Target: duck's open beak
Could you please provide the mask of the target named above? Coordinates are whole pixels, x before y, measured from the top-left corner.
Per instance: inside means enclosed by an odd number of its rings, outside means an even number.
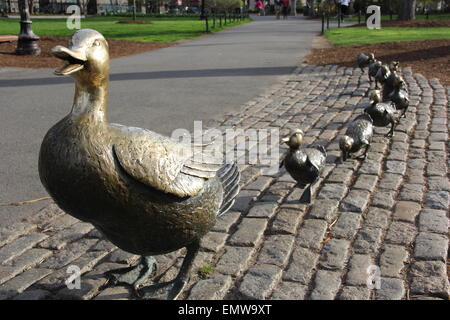
[[[57,75],[69,75],[74,73],[84,68],[85,63],[87,60],[86,56],[85,51],[80,49],[76,50],[72,50],[59,45],[52,48],[52,54],[56,57],[60,59],[65,61],[65,64],[61,67],[55,70],[54,73]]]

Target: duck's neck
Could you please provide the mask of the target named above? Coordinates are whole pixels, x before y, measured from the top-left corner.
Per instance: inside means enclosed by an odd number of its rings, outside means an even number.
[[[106,79],[99,84],[94,86],[82,84],[76,80],[74,101],[71,113],[72,117],[76,118],[80,118],[87,119],[94,121],[99,121],[101,122],[106,121],[106,108],[108,100],[108,80]]]

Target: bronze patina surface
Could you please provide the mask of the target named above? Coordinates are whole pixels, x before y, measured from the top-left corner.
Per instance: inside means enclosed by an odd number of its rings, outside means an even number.
[[[365,159],[368,151],[370,147],[370,143],[373,135],[373,121],[368,114],[362,114],[355,118],[349,125],[344,136],[342,136],[339,142],[339,145],[342,152],[342,160],[345,161],[350,155],[350,153],[355,153],[365,148],[363,159]]]
[[[376,77],[377,74],[382,65],[382,62],[378,60],[375,59],[374,61],[369,64],[368,73],[369,81],[371,85],[374,80],[375,82],[375,89],[379,89],[378,82],[377,78]]]
[[[311,200],[311,187],[318,179],[325,165],[327,155],[323,146],[317,145],[309,146],[304,148],[300,148],[303,142],[303,130],[297,129],[292,133],[290,137],[284,138],[283,141],[288,144],[289,148],[285,157],[280,166],[284,165],[287,171],[298,183],[299,187],[304,188],[307,184],[308,187],[301,196],[300,201],[308,204]]]
[[[401,87],[403,83],[405,83],[403,78],[396,72],[397,66],[392,63],[396,62],[392,62],[389,68],[390,68],[388,75],[385,82],[384,81],[382,92],[382,97],[383,101],[389,101],[390,99],[390,95],[396,88]]]
[[[365,113],[369,114],[369,115],[373,121],[374,126],[384,127],[390,124],[392,129],[385,135],[387,136],[393,136],[395,127],[397,121],[396,112],[395,106],[390,102],[385,103],[381,102],[381,94],[379,90],[375,90],[371,93],[370,100],[371,105],[364,110]]]
[[[192,149],[169,138],[148,130],[107,123],[106,110],[108,98],[109,58],[107,42],[101,34],[92,29],[81,29],[73,35],[68,47],[58,46],[52,49],[55,56],[65,61],[64,65],[54,72],[58,75],[71,75],[75,80],[75,94],[71,112],[48,131],[41,145],[39,160],[39,172],[42,183],[55,201],[65,212],[83,221],[90,222],[104,234],[110,241],[123,250],[143,256],[142,265],[136,267],[139,271],[116,277],[118,281],[128,283],[136,287],[144,282],[153,269],[153,261],[150,256],[171,252],[187,246],[188,252],[180,272],[173,282],[144,288],[145,297],[177,298],[187,280],[192,262],[198,249],[199,241],[215,223],[216,216],[225,213],[232,204],[239,190],[239,172],[235,164],[223,164],[221,159],[206,155],[194,157]]]
[[[359,53],[357,57],[357,62],[358,66],[364,74],[364,68],[369,66],[369,64],[375,60],[374,54],[372,53],[368,53],[370,54],[366,55],[363,53]]]
[[[401,116],[399,117],[403,118],[406,117],[406,113],[409,106],[409,97],[407,89],[406,91],[405,83],[403,79],[400,79],[399,81],[395,83],[393,91],[390,95],[389,93],[389,98],[395,106],[397,110],[403,110]]]

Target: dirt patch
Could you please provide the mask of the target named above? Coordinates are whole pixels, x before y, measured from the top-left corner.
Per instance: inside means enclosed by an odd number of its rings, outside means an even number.
[[[313,49],[305,59],[307,63],[318,65],[324,65],[331,64],[349,67],[356,67],[356,55],[362,52],[367,54],[373,52],[376,58],[386,64],[394,60],[400,61],[400,67],[412,67],[413,72],[422,74],[428,78],[439,78],[443,86],[450,86],[450,39],[443,40],[431,40],[404,42],[397,42],[381,43],[369,45],[358,45],[342,47],[322,48]]]
[[[117,23],[122,24],[152,24],[154,23],[150,21],[138,20],[119,20],[121,21],[117,21]]]
[[[395,27],[416,28],[440,27],[450,27],[450,20],[424,20],[419,20],[403,21],[393,20],[381,21],[381,27]],[[365,22],[360,24],[352,25],[346,27],[355,27],[366,26]]]
[[[36,68],[53,68],[61,66],[61,61],[51,55],[51,48],[57,45],[67,45],[70,38],[68,37],[53,37],[41,37],[39,43],[42,53],[38,56],[19,56],[14,54],[18,42],[12,42],[0,43],[0,67],[13,67]],[[116,58],[140,53],[144,52],[168,47],[177,44],[177,42],[169,43],[155,43],[119,40],[112,40],[108,40],[110,55],[111,58]]]
[[[319,36],[321,35],[314,37],[314,38],[312,42],[312,46],[310,46],[314,49],[318,49],[333,48],[334,46],[329,42],[325,36]]]

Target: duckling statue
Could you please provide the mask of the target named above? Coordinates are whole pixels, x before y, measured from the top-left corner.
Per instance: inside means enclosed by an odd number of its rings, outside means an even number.
[[[378,70],[375,76],[375,80],[379,83],[383,85],[385,84],[391,73],[388,65],[382,65]]]
[[[141,262],[134,267],[113,271],[108,274],[119,283],[125,283],[133,287],[138,295],[145,299],[177,299],[188,281],[193,261],[199,249],[200,239],[215,225],[216,217],[225,213],[231,207],[238,192],[240,175],[236,164],[223,164],[221,160],[209,156],[193,157],[191,149],[169,138],[148,130],[109,123],[106,118],[109,82],[109,56],[108,43],[98,31],[83,28],[74,33],[68,47],[57,46],[52,49],[53,55],[66,62],[63,66],[55,71],[55,75],[71,75],[75,81],[75,93],[71,112],[51,128],[44,137],[39,154],[39,171],[41,182],[59,207],[69,214],[83,221],[90,222],[114,244],[125,251],[142,256]],[[188,248],[179,273],[173,281],[140,287],[152,275],[156,267],[155,259],[151,256],[172,252],[181,248]]]
[[[379,90],[374,90],[370,96],[371,102],[370,100],[371,105],[363,110],[370,116],[373,121],[374,126],[384,127],[391,124],[391,129],[385,136],[394,136],[394,130],[396,122],[396,110],[392,103],[381,103],[381,95]]]
[[[363,54],[365,53],[361,53],[357,55],[357,62],[358,66],[364,74],[364,68],[369,66],[370,63],[375,60],[374,55],[373,53],[369,53],[368,55]]]
[[[394,91],[397,87],[401,86],[401,83],[405,83],[402,77],[396,72],[394,67],[394,69],[391,69],[389,75],[386,80],[383,86],[382,93],[382,100],[384,101],[388,101],[390,100],[390,96]]]
[[[388,99],[394,104],[396,109],[399,110],[403,110],[402,114],[401,114],[400,118],[404,118],[406,117],[406,113],[409,106],[409,97],[408,92],[406,89],[405,83],[403,79],[400,79],[395,85],[393,91],[389,94]]]
[[[389,65],[389,68],[391,72],[394,71],[398,71],[399,67],[399,62],[397,61],[391,61]]]
[[[299,187],[303,189],[307,185],[309,186],[303,193],[300,199],[300,202],[305,203],[310,203],[311,199],[311,188],[318,179],[325,165],[327,154],[325,148],[320,145],[314,145],[304,148],[300,148],[303,142],[303,130],[297,129],[292,133],[290,137],[286,137],[281,141],[288,144],[289,148],[286,155],[281,164],[280,167],[284,165],[287,171],[297,182]]]
[[[371,82],[375,81],[375,89],[379,89],[378,82],[378,81],[376,77],[377,74],[382,65],[382,62],[378,60],[375,60],[369,64],[368,74],[370,83],[371,84],[373,83]],[[374,78],[374,80],[373,80],[372,78]]]
[[[370,143],[373,135],[373,121],[368,114],[362,114],[355,118],[349,125],[344,136],[342,136],[339,142],[339,145],[342,152],[342,161],[346,161],[349,156],[350,158],[350,153],[355,153],[365,148],[363,159],[365,159],[368,151],[370,147]]]

